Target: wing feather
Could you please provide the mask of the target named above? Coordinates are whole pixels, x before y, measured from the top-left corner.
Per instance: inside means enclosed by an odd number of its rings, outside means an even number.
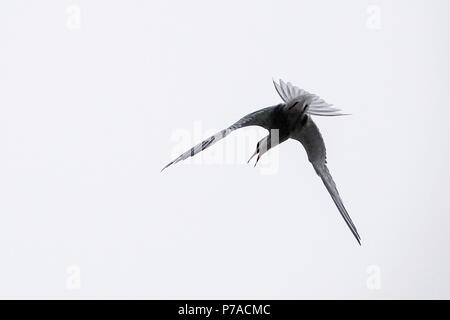
[[[239,120],[229,127],[221,131],[201,142],[185,152],[175,159],[166,165],[161,171],[174,164],[193,156],[209,147],[218,141],[226,137],[230,133],[235,130],[241,128],[254,125],[262,127],[268,129],[270,128],[272,118],[271,117],[272,113],[277,106],[272,106],[254,112],[247,115]]]
[[[277,92],[284,102],[286,102],[286,98],[284,96],[281,88],[279,84],[273,79],[273,83]]]
[[[326,155],[326,150],[324,142],[319,130],[313,121],[308,116],[306,123],[295,132],[291,137],[301,142],[307,153],[309,161],[311,162],[317,174],[319,175],[345,222],[358,242],[361,245],[361,239],[356,228],[345,207],[339,194],[335,183],[331,175],[327,166]]]

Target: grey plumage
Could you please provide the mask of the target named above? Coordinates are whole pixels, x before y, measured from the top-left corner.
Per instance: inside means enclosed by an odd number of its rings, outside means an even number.
[[[262,127],[268,130],[279,130],[279,138],[275,145],[272,141],[271,134],[259,141],[254,155],[258,155],[257,162],[262,155],[277,144],[281,143],[290,138],[299,141],[306,150],[308,158],[316,172],[321,179],[344,220],[359,244],[361,239],[356,228],[344,206],[341,198],[327,166],[326,149],[321,133],[311,118],[311,115],[324,116],[337,116],[346,115],[340,109],[334,108],[319,97],[282,80],[278,83],[273,81],[276,90],[284,102],[275,106],[264,108],[249,114],[242,118],[232,125],[196,145],[165,166],[161,171],[173,164],[197,154],[225,137],[231,132],[237,129],[253,125]]]
[[[161,171],[162,171],[171,165],[188,158],[193,156],[198,153],[204,150],[218,141],[226,137],[230,133],[235,130],[241,128],[254,125],[262,127],[269,130],[271,129],[270,124],[270,116],[275,107],[268,107],[249,114],[239,120],[235,123],[229,127],[219,132],[193,147],[165,166]]]
[[[344,220],[357,240],[359,244],[361,239],[347,211],[344,206],[335,184],[327,166],[326,154],[326,150],[324,142],[319,130],[313,121],[309,117],[300,129],[295,130],[290,137],[301,142],[307,153],[308,158],[317,173],[323,182]]]

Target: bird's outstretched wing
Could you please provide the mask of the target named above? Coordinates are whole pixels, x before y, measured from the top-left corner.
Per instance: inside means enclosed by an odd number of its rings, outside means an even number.
[[[203,141],[190,149],[165,166],[161,171],[162,171],[171,165],[191,157],[207,148],[225,137],[231,132],[237,129],[253,125],[260,126],[266,129],[271,129],[272,114],[278,106],[273,106],[258,110],[245,116],[229,127],[219,132]]]
[[[293,85],[289,82],[285,83],[284,81],[280,79],[278,84],[274,79],[273,82],[276,90],[284,102],[288,104],[290,102],[301,97],[308,96],[309,103],[307,104],[309,105],[306,113],[311,115],[326,116],[337,116],[346,115],[339,109],[332,107],[333,105],[326,102],[323,99],[316,95],[308,92]]]
[[[361,239],[357,231],[357,230],[344,206],[335,184],[326,164],[327,164],[326,157],[326,150],[323,139],[318,128],[312,120],[308,117],[305,124],[290,137],[301,142],[307,153],[309,161],[311,162],[316,172],[322,180],[342,216],[359,244],[361,244]]]

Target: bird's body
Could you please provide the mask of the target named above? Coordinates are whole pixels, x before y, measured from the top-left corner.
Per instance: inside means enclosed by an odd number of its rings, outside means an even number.
[[[269,135],[264,138],[257,143],[256,151],[252,157],[258,155],[255,165],[263,154],[275,146],[289,139],[294,139],[300,142],[306,150],[309,160],[330,194],[343,218],[360,245],[360,237],[354,225],[343,204],[327,166],[325,145],[319,130],[310,115],[329,116],[344,115],[337,109],[333,108],[323,100],[316,96],[280,80],[280,84],[274,82],[275,88],[284,102],[277,105],[258,110],[244,117],[229,127],[200,143],[184,153],[164,167],[162,171],[169,166],[194,155],[204,150],[214,143],[228,135],[231,131],[248,126],[259,126],[269,130]]]

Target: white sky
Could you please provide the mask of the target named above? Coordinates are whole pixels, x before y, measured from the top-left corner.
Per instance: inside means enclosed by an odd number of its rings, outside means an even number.
[[[119,298],[375,298],[450,298],[449,104],[450,64],[449,1],[166,1],[7,1],[0,2],[0,253],[0,297]],[[251,111],[281,102],[271,83],[272,77],[284,79],[321,96],[353,116],[315,119],[327,144],[329,167],[348,210],[362,237],[363,245],[359,247],[297,142],[289,141],[276,148],[256,169],[246,163],[265,130],[250,128],[237,131],[195,159],[158,172],[178,151],[229,125]]]

